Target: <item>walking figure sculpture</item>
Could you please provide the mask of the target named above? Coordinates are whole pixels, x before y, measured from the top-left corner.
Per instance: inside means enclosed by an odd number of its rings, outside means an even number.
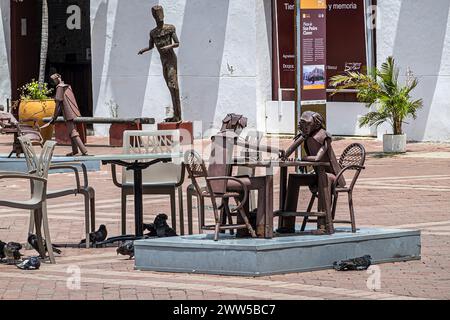
[[[88,156],[88,151],[81,139],[74,120],[81,116],[80,111],[71,86],[63,82],[60,74],[53,74],[51,78],[56,86],[56,96],[55,94],[56,109],[51,121],[40,128],[42,129],[51,125],[56,122],[58,116],[62,114],[71,140],[72,152],[66,155],[69,157],[77,155],[80,150],[83,156]]]
[[[140,50],[138,54],[141,55],[151,50],[156,46],[160,54],[163,70],[164,77],[172,98],[173,110],[173,117],[165,120],[167,122],[182,122],[182,116],[179,85],[178,82],[178,73],[177,58],[174,49],[179,47],[179,41],[176,32],[175,26],[164,23],[164,11],[162,6],[158,5],[152,7],[152,14],[158,26],[150,32],[149,47]]]

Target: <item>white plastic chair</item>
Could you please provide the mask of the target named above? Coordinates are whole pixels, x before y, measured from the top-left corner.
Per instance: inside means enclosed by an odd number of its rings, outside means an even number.
[[[0,173],[0,179],[26,179],[31,181],[31,198],[28,200],[22,201],[0,200],[0,206],[4,206],[14,208],[26,210],[30,210],[36,226],[36,233],[38,241],[39,250],[42,258],[45,258],[45,250],[43,244],[43,240],[41,230],[43,224],[44,235],[47,248],[52,248],[52,244],[50,234],[46,203],[47,197],[47,182],[48,172],[56,143],[53,141],[47,141],[44,146],[40,155],[36,163],[36,170],[34,174],[14,173]],[[53,252],[53,250],[48,250],[49,257],[52,264],[56,263]],[[24,148],[28,148],[28,144],[22,144]],[[25,138],[20,136],[19,140]]]
[[[180,232],[184,236],[183,198],[182,187],[185,175],[184,164],[180,160],[169,163],[159,163],[151,166],[143,171],[142,175],[143,183],[143,194],[162,195],[169,195],[171,203],[171,220],[173,229],[176,231],[176,192],[178,191],[179,204]],[[180,154],[181,150],[180,143],[180,130],[169,130],[167,131],[125,131],[123,142],[123,154]],[[134,180],[133,173],[122,168],[122,182],[118,183],[115,164],[112,168],[113,183],[121,189],[122,211],[122,234],[126,235],[126,208],[127,196],[134,194]]]
[[[54,164],[50,164],[49,172],[63,169],[72,171],[74,174],[75,182],[76,186],[57,190],[47,190],[47,199],[54,199],[69,196],[75,196],[79,194],[83,195],[85,206],[85,226],[86,240],[89,236],[89,233],[95,231],[95,191],[89,184],[87,170],[86,166],[81,162],[65,162],[67,163]],[[29,173],[33,174],[36,171],[38,163],[38,158],[34,150],[31,140],[27,137],[22,137],[19,140],[23,150],[25,157]],[[30,234],[34,233],[34,220],[30,218],[29,233]],[[83,176],[83,185],[81,182],[79,169],[81,169]],[[90,245],[87,240],[86,246],[88,249]]]

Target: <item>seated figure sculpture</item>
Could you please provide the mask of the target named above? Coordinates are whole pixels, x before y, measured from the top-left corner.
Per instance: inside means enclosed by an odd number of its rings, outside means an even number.
[[[212,137],[211,154],[209,161],[208,172],[209,177],[228,176],[232,175],[232,165],[234,149],[235,146],[241,144],[246,145],[240,139],[240,135],[247,126],[247,118],[241,115],[233,114],[228,114],[222,122],[222,126],[219,132]],[[258,191],[258,208],[262,210],[264,201],[264,177],[236,176],[247,187],[249,191]],[[220,194],[227,192],[242,192],[242,186],[235,181],[230,180],[228,181],[215,181],[211,182],[211,186],[214,192]],[[262,223],[253,226],[258,234],[264,234],[264,225]],[[249,236],[248,231],[243,229],[238,231],[237,235],[241,237]],[[258,214],[261,220],[264,216],[264,212],[262,211]],[[237,216],[238,223],[242,223],[240,216]],[[249,214],[248,202],[245,209]],[[228,218],[224,214],[223,219]],[[256,149],[258,146],[254,146]]]
[[[280,158],[287,161],[302,144],[307,155],[301,159],[304,161],[315,162],[329,162],[330,166],[326,168],[327,176],[329,181],[328,185],[330,189],[328,192],[332,192],[331,187],[341,169],[332,147],[332,136],[325,129],[324,119],[319,113],[308,111],[302,114],[299,126],[300,133],[294,138],[294,141],[288,149],[280,152]],[[316,192],[318,181],[316,172],[309,174],[290,174],[288,180],[287,195],[284,210],[288,212],[296,212],[298,204],[300,187],[305,186],[309,187],[312,192]],[[295,233],[295,217],[283,217],[280,221],[278,233]],[[338,187],[345,187],[346,182],[343,176],[338,181]],[[325,233],[324,226],[319,224],[319,229],[316,233],[321,234]]]
[[[211,155],[209,161],[208,173],[210,177],[219,176],[229,176],[231,173],[231,164],[234,147],[241,133],[247,126],[248,119],[242,115],[232,114],[228,114],[222,122],[222,126],[219,132],[211,137]],[[224,193],[227,188],[227,181],[217,181],[211,183],[213,190],[218,193]]]

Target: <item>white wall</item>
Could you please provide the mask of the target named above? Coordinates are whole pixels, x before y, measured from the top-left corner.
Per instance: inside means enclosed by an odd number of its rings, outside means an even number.
[[[256,18],[257,30],[256,34],[257,56],[257,99],[256,103],[257,111],[257,129],[262,132],[266,132],[266,102],[272,100],[272,0],[256,0]]]
[[[372,128],[366,127],[359,128],[359,119],[369,111],[364,104],[360,103],[336,102],[327,102],[327,130],[334,135],[353,136],[353,135],[360,136],[371,136],[376,135],[376,131]]]
[[[95,116],[109,116],[108,102],[113,101],[120,106],[119,116],[144,116],[153,117],[160,121],[166,117],[165,108],[171,105],[170,94],[164,82],[159,54],[154,51],[138,57],[137,52],[148,45],[149,32],[155,25],[150,9],[154,5],[159,3],[165,8],[166,22],[176,26],[181,45],[176,51],[178,56],[180,86],[183,112],[186,120],[203,122],[203,130],[222,120],[229,111],[247,115],[251,127],[256,127],[258,122],[263,122],[264,113],[257,108],[270,91],[270,19],[266,25],[264,19],[270,16],[270,0],[248,0],[91,0],[91,25],[92,29],[94,110]],[[106,134],[105,128],[97,128],[97,133]]]
[[[10,48],[10,9],[8,0],[0,0],[0,105],[6,106],[6,99],[11,97],[10,67],[10,54],[9,56]]]
[[[424,99],[424,107],[419,113],[418,119],[404,127],[409,139],[421,141],[450,141],[450,0],[378,0],[379,10],[379,25],[377,29],[377,59],[379,65],[390,55],[394,56],[402,69],[402,75],[404,75],[408,66],[419,79],[420,83],[413,96]]]

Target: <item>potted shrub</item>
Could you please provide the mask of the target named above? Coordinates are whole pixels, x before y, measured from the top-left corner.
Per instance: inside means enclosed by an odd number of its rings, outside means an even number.
[[[49,89],[47,83],[40,83],[34,80],[33,81],[18,89],[21,93],[20,97],[19,114],[19,119],[23,121],[30,119],[37,119],[39,127],[40,126],[44,125],[43,119],[54,115],[56,105],[54,100],[50,96],[53,89]],[[44,141],[52,139],[53,133],[53,126],[43,129],[41,133]]]
[[[384,152],[391,153],[397,153],[406,152],[406,144],[407,138],[403,131],[403,125],[408,117],[417,118],[417,112],[423,105],[423,99],[412,100],[411,93],[418,85],[418,81],[409,71],[405,85],[400,84],[398,79],[399,75],[399,68],[396,66],[394,57],[388,57],[379,70],[375,69],[371,74],[365,74],[357,72],[348,72],[343,75],[337,75],[331,79],[331,85],[337,88],[336,94],[341,90],[350,88],[358,90],[357,96],[359,101],[366,103],[368,108],[374,107],[374,111],[370,112],[360,119],[360,126],[378,126],[386,122],[392,124],[393,134],[387,134],[383,136],[383,142]]]

